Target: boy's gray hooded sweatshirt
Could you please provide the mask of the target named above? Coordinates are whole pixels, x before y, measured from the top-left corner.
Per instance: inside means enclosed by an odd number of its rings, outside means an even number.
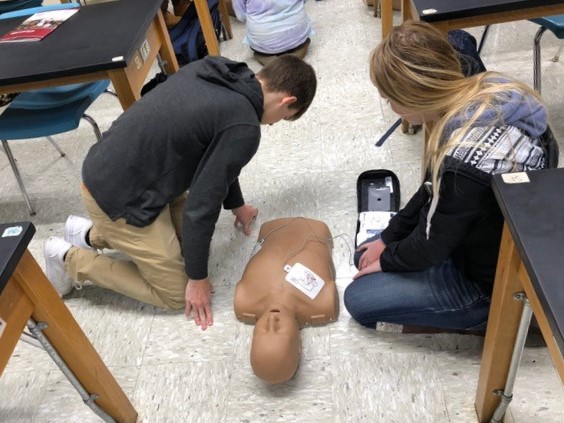
[[[263,113],[263,95],[260,83],[246,64],[231,61],[225,58],[208,56],[181,69],[134,104],[116,120],[104,135],[102,141],[92,146],[83,163],[83,181],[100,208],[113,220],[124,218],[129,225],[143,227],[153,222],[164,207],[188,190],[189,194],[184,209],[182,240],[186,274],[192,279],[202,279],[207,277],[210,243],[222,205],[227,209],[239,208],[244,202],[238,179],[241,170],[257,151],[260,140],[260,123]]]

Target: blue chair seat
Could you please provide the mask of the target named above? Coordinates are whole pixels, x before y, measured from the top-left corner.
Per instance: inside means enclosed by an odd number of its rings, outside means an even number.
[[[556,16],[551,16],[532,19],[529,20],[553,32],[555,36],[559,39],[564,39],[564,15],[554,15]]]
[[[109,85],[109,80],[101,80],[89,83],[80,83],[28,91],[21,93],[14,99],[10,105],[11,108],[34,110],[43,110],[66,105],[89,97],[94,99],[106,90]]]
[[[15,159],[7,141],[46,137],[62,156],[65,154],[50,136],[76,129],[79,125],[81,117],[85,119],[91,124],[98,141],[102,136],[94,119],[84,113],[87,109],[107,88],[110,83],[109,79],[87,83],[73,84],[30,91],[19,94],[0,115],[0,142],[9,161],[23,195],[30,214],[35,214],[28,196]],[[20,16],[27,16],[42,11],[63,9],[79,7],[79,3],[66,3],[16,10],[0,14],[0,20]],[[0,2],[1,6],[5,2]]]
[[[44,97],[45,90],[39,90],[20,94],[0,116],[0,140],[13,140],[45,137],[73,130],[78,127],[81,119],[86,110],[92,103],[109,85],[109,79],[86,84],[79,84],[81,89],[73,94],[70,102],[63,98],[58,105],[55,100],[49,106]],[[44,101],[37,105],[28,103],[36,97],[41,97]]]

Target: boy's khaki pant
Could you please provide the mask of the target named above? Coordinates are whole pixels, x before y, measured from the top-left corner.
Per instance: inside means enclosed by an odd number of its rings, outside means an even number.
[[[140,228],[126,224],[123,218],[113,221],[101,210],[84,185],[81,185],[82,197],[93,224],[88,238],[94,250],[72,247],[65,257],[65,269],[72,278],[80,282],[88,280],[98,286],[106,288],[143,302],[165,308],[180,309],[185,307],[185,289],[188,278],[185,272],[180,242],[182,223],[182,211],[187,194],[181,196],[164,208],[155,221],[146,227]],[[123,260],[110,257],[95,251],[104,248],[114,249],[126,254],[131,260]]]

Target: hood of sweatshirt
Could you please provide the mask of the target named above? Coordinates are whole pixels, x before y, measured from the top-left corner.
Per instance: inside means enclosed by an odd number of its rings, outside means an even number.
[[[465,174],[475,180],[487,185],[491,184],[491,176],[497,173],[534,170],[545,168],[547,164],[546,153],[540,144],[539,137],[547,130],[547,110],[534,96],[516,91],[508,91],[498,97],[491,108],[486,109],[475,121],[458,143],[450,148],[443,164],[443,171],[451,170]],[[448,139],[458,132],[473,115],[478,105],[471,105],[465,112],[456,116],[447,123],[442,140]],[[438,205],[439,197],[431,194],[429,209],[427,216],[426,237],[430,237],[432,218]],[[430,194],[432,191],[431,181],[426,182]],[[440,175],[437,182],[440,187],[441,181]]]
[[[547,130],[547,111],[544,105],[531,95],[517,91],[512,90],[505,93],[497,98],[491,108],[485,110],[476,120],[472,126],[475,127],[498,126],[513,126],[524,132],[528,136],[533,139],[540,137]],[[462,127],[474,114],[479,105],[475,104],[470,106],[465,112],[453,118],[447,125],[445,132],[445,137],[450,137],[452,132]],[[500,82],[509,82],[509,80],[500,80]]]
[[[211,82],[217,85],[222,85],[245,96],[251,103],[261,120],[264,111],[263,100],[264,98],[260,83],[257,79],[253,71],[243,62],[237,62],[218,56],[206,56],[205,58],[189,65],[194,73],[200,78]]]

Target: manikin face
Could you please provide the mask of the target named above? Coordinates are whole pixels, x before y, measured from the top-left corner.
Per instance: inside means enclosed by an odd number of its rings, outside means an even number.
[[[255,326],[251,351],[251,365],[256,375],[266,382],[274,384],[286,382],[293,376],[298,366],[301,350],[299,327],[294,314],[284,307],[271,307],[262,314]]]

